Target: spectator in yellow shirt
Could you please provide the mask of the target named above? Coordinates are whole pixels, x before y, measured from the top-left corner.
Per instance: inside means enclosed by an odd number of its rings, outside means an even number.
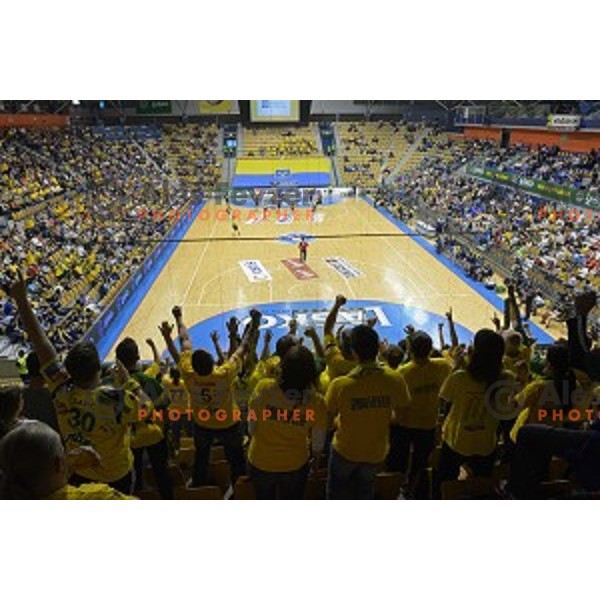
[[[327,410],[331,421],[336,420],[337,424],[330,453],[327,486],[327,499],[342,499],[354,496],[360,499],[373,499],[375,477],[385,459],[389,449],[389,428],[394,412],[398,412],[410,403],[410,395],[402,377],[376,361],[379,350],[379,337],[375,330],[364,324],[351,329],[351,344],[353,355],[359,364],[346,375],[338,377],[329,385],[326,397]]]
[[[434,498],[441,498],[441,486],[445,481],[457,479],[462,465],[466,465],[477,476],[487,476],[491,474],[495,460],[498,430],[504,407],[510,404],[518,385],[513,374],[503,370],[504,340],[500,334],[488,329],[479,330],[474,339],[472,354],[466,368],[455,371],[447,378],[440,392],[440,397],[450,408],[442,428],[442,447],[438,469],[434,477]]]
[[[169,408],[169,410],[176,410],[181,412],[182,414],[190,408],[190,396],[181,377],[181,371],[176,367],[171,367],[169,371],[169,376],[164,378],[162,382]],[[179,450],[181,441],[182,430],[188,437],[193,437],[193,424],[192,420],[182,415],[181,419],[170,421],[169,426],[173,435],[173,441],[176,449]]]
[[[407,484],[406,495],[410,497],[427,498],[428,494],[425,473],[429,458],[435,443],[435,433],[440,411],[439,391],[452,369],[451,362],[442,358],[430,358],[433,346],[432,338],[425,332],[417,331],[407,339],[411,361],[399,368],[399,372],[408,387],[412,401],[407,407],[398,412],[390,431],[390,451],[387,462],[387,468],[392,471],[399,471],[407,474]],[[411,465],[408,473],[409,460]]]
[[[23,327],[42,365],[41,371],[54,398],[61,435],[69,452],[83,446],[91,446],[101,457],[98,464],[82,466],[76,469],[72,480],[78,483],[95,482],[109,483],[112,487],[129,494],[133,484],[133,456],[130,446],[130,427],[138,418],[139,409],[150,404],[138,382],[131,378],[122,364],[117,361],[112,377],[115,385],[102,385],[100,381],[101,365],[97,350],[93,344],[84,342],[77,344],[68,352],[63,365],[59,360],[55,350],[38,321],[28,300],[25,281],[19,271],[18,278],[9,291],[16,302]]]
[[[191,483],[192,488],[207,484],[211,444],[216,439],[220,439],[225,449],[226,458],[231,468],[232,483],[247,470],[243,449],[243,439],[240,426],[241,412],[233,400],[233,381],[242,368],[243,362],[260,323],[261,313],[253,309],[250,314],[251,321],[238,348],[223,365],[217,366],[211,353],[204,349],[193,350],[190,335],[183,322],[181,308],[177,306],[171,310],[177,325],[181,348],[181,354],[176,348],[171,336],[172,327],[164,321],[160,328],[170,353],[181,371],[183,380],[190,395],[194,428],[195,458]]]
[[[336,378],[350,372],[357,364],[352,352],[351,341],[351,332],[348,330],[342,330],[337,340],[334,334],[334,329],[337,319],[339,311],[346,303],[346,298],[342,295],[337,295],[333,306],[327,316],[324,326],[324,356],[327,367],[326,371],[321,378],[322,389],[326,389],[328,384]]]
[[[295,346],[286,353],[281,360],[280,373],[277,379],[264,379],[256,386],[249,403],[249,432],[252,436],[248,456],[250,473],[258,499],[303,499],[310,461],[315,466],[324,447],[327,424],[326,410],[323,398],[316,390],[317,374],[316,364],[312,353],[305,347]]]

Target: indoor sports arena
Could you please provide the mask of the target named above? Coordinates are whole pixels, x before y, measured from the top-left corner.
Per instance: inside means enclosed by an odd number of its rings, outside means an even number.
[[[6,499],[277,500],[382,500],[567,499],[600,497],[600,313],[597,302],[600,265],[600,101],[149,100],[5,101],[0,103],[0,497]]]

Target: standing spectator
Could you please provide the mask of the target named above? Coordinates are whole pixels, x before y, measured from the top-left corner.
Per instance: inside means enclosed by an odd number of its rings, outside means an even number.
[[[181,371],[176,367],[172,367],[169,372],[169,376],[164,378],[162,382],[168,402],[169,410],[178,410],[181,414],[190,409],[190,396],[181,377]],[[173,436],[174,446],[177,451],[180,447],[182,430],[189,437],[193,437],[193,424],[191,419],[187,415],[169,423]]]
[[[4,385],[0,387],[0,439],[15,427],[21,420],[21,416],[23,405],[22,388],[17,385]]]
[[[441,486],[445,481],[457,479],[462,465],[468,466],[475,476],[487,476],[491,474],[494,463],[497,440],[497,432],[500,421],[498,414],[509,401],[515,390],[515,377],[511,372],[502,370],[504,350],[504,341],[501,335],[488,329],[481,329],[475,336],[472,354],[465,369],[456,370],[445,382],[440,392],[440,397],[450,408],[442,429],[442,447],[438,469],[434,476],[434,498],[441,498]],[[491,410],[495,406],[499,412]]]
[[[40,421],[45,423],[59,433],[59,427],[52,395],[41,374],[39,361],[35,352],[31,352],[27,357],[27,367],[30,379],[30,384],[23,390],[23,398],[24,402],[23,413],[27,418]]]
[[[42,374],[53,394],[61,434],[68,452],[83,446],[91,446],[100,457],[98,464],[76,467],[72,481],[77,484],[92,482],[103,482],[124,493],[131,493],[133,486],[133,456],[130,446],[130,424],[137,421],[139,408],[146,405],[146,399],[137,381],[130,377],[122,364],[118,363],[112,372],[116,387],[100,384],[101,364],[96,347],[90,343],[79,343],[69,350],[63,365],[32,310],[27,294],[26,284],[19,272],[17,281],[11,286],[10,293],[16,302],[23,327],[42,365]]]
[[[243,448],[243,440],[239,421],[234,418],[233,411],[238,409],[234,401],[232,385],[236,376],[240,371],[250,346],[250,341],[257,331],[261,316],[257,310],[251,310],[251,322],[245,333],[239,346],[222,366],[216,366],[213,356],[204,349],[193,350],[189,333],[182,320],[181,307],[174,307],[172,313],[176,321],[182,352],[178,352],[171,337],[172,327],[165,321],[161,326],[161,332],[172,356],[181,372],[183,380],[190,395],[194,421],[194,438],[196,453],[191,482],[192,487],[202,486],[207,484],[210,453],[210,447],[215,439],[220,439],[224,445],[226,458],[231,468],[232,482],[245,473],[246,466]]]
[[[440,411],[439,391],[452,369],[451,364],[444,358],[429,358],[434,344],[431,338],[426,332],[418,331],[408,338],[409,353],[411,358],[410,362],[400,367],[399,372],[406,382],[412,401],[407,407],[398,412],[390,431],[390,452],[388,456],[387,466],[389,470],[407,474],[407,497],[428,498],[425,472],[429,458],[435,444],[435,433]],[[407,473],[409,462],[411,466]]]
[[[19,349],[17,356],[16,365],[19,375],[23,383],[26,384],[29,382],[28,370],[26,361],[27,359],[25,351],[23,349]]]
[[[326,410],[322,396],[316,392],[317,372],[314,357],[308,349],[301,346],[295,346],[282,357],[279,379],[263,379],[257,386],[249,402],[249,409],[255,412],[256,420],[249,420],[249,431],[252,436],[248,454],[250,473],[258,499],[294,499],[302,499],[309,470],[309,458],[316,465],[324,446],[326,433]]]
[[[156,423],[141,421],[132,426],[131,446],[133,451],[136,480],[135,490],[143,489],[143,475],[144,457],[147,456],[155,476],[158,489],[162,499],[173,499],[173,488],[168,469],[168,448],[165,436],[160,425]],[[117,345],[116,352],[116,357],[128,371],[129,375],[139,383],[143,391],[153,404],[153,408],[160,409],[164,407],[164,398],[162,385],[155,379],[139,369],[139,351],[137,343],[131,338],[126,338]]]
[[[379,349],[379,339],[375,330],[365,325],[358,325],[351,332],[351,347],[359,365],[344,376],[338,377],[330,383],[326,398],[327,409],[331,420],[337,422],[330,455],[327,488],[327,499],[341,499],[349,497],[350,488],[354,488],[355,496],[360,499],[373,499],[375,477],[389,451],[389,429],[394,411],[398,412],[410,403],[410,395],[402,377],[376,362]]]

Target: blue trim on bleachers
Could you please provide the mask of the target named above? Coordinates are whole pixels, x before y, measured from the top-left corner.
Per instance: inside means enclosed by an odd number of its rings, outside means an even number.
[[[154,252],[158,253],[158,257],[147,273],[144,274],[140,282],[126,299],[122,306],[117,309],[117,314],[101,337],[95,341],[101,359],[106,360],[107,355],[134,314],[169,260],[179,245],[179,243],[159,244]],[[185,215],[165,237],[183,238],[203,207],[205,202],[201,200],[192,211],[190,219]],[[135,279],[136,275],[133,275],[128,282],[111,303],[111,307],[117,304],[119,297]],[[109,307],[106,312],[112,309]]]

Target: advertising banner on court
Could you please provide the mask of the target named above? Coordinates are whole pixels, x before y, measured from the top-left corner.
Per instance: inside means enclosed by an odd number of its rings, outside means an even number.
[[[361,272],[353,266],[345,259],[341,257],[330,257],[324,259],[328,266],[330,267],[344,278],[347,279],[359,277],[361,274]]]
[[[466,170],[467,174],[504,185],[508,185],[519,189],[523,191],[543,198],[565,203],[570,204],[574,204],[595,210],[600,210],[600,194],[563,186],[545,181],[515,174],[498,171],[494,169],[475,166],[468,166]]]
[[[303,280],[307,280],[314,279],[318,278],[318,274],[310,267],[300,259],[285,259],[281,261],[296,279]]]
[[[252,283],[272,280],[271,276],[267,270],[259,260],[244,260],[239,262],[241,268],[248,279]]]

